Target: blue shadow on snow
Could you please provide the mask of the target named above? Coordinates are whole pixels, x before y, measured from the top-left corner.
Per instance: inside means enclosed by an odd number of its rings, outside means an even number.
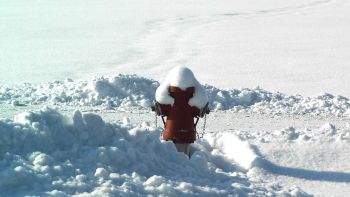
[[[280,166],[273,163],[267,160],[258,157],[255,161],[254,160],[253,166],[258,167],[274,174],[293,177],[298,178],[309,180],[321,181],[336,182],[343,182],[347,183],[350,182],[350,173],[339,172],[325,171],[318,171],[303,169],[287,167]]]

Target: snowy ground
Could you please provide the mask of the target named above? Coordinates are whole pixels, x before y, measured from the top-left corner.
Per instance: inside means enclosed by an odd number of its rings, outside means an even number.
[[[52,1],[0,0],[0,196],[113,196],[117,195],[216,196],[347,196],[350,192],[350,119],[350,80],[348,52],[350,48],[350,0],[344,0],[241,0],[237,1],[225,0],[180,0],[176,1],[156,0],[101,0],[72,0]],[[199,81],[209,85],[205,86],[213,111],[208,118],[205,138],[194,145],[194,155],[190,160],[175,150],[171,143],[166,143],[159,140],[161,128],[154,125],[155,117],[147,108],[154,98],[155,90],[170,68],[181,65],[189,66],[193,70]],[[56,109],[45,109],[45,105]]]
[[[210,145],[199,141],[196,146],[206,145],[206,149],[199,151],[205,157],[205,161],[196,161],[194,155],[190,161],[195,165],[182,163],[187,159],[174,155],[176,151],[168,147],[152,149],[148,148],[158,145],[159,132],[149,135],[148,131],[154,132],[154,125],[153,114],[144,111],[136,112],[94,111],[103,117],[106,122],[114,122],[126,132],[132,133],[136,132],[134,127],[139,127],[140,136],[134,137],[126,136],[106,136],[99,126],[95,116],[84,122],[92,127],[91,131],[78,127],[75,122],[73,132],[87,132],[88,137],[81,137],[81,142],[73,138],[77,148],[66,148],[71,142],[62,143],[67,140],[72,140],[59,123],[50,123],[50,112],[45,112],[34,120],[35,115],[17,116],[16,121],[29,125],[30,129],[40,130],[41,127],[47,127],[42,141],[37,142],[35,137],[31,137],[19,128],[28,128],[17,124],[17,131],[23,134],[8,134],[11,123],[7,121],[1,123],[2,136],[1,141],[4,150],[10,152],[2,157],[3,178],[1,189],[4,195],[11,194],[20,195],[24,193],[29,194],[43,195],[43,193],[60,196],[64,194],[69,195],[87,192],[91,195],[104,194],[143,194],[191,195],[220,196],[230,194],[250,195],[257,196],[280,195],[289,193],[296,196],[301,196],[301,190],[317,196],[345,196],[349,193],[350,169],[347,159],[350,155],[349,149],[350,131],[345,129],[347,121],[339,118],[333,118],[335,129],[327,124],[325,119],[312,119],[305,117],[292,117],[259,115],[231,112],[215,112],[209,117],[206,137]],[[124,150],[118,142],[105,142],[109,139],[118,140],[128,137],[130,145]],[[96,154],[101,155],[93,160],[73,160],[77,151],[84,157]],[[188,171],[182,172],[177,172],[180,178],[171,174],[174,164],[176,169],[184,167]],[[210,173],[206,171],[208,167],[199,167],[203,165],[215,165],[214,172]],[[210,139],[210,134],[219,133],[230,132],[222,135]],[[65,151],[63,155],[47,149],[57,149]],[[135,149],[137,157],[130,156],[129,149]],[[55,139],[50,139],[52,129],[57,131]],[[6,133],[17,140],[7,141]],[[43,181],[48,181],[43,186],[35,185]],[[302,128],[306,120],[309,124],[308,128]],[[140,169],[139,161],[147,164]],[[237,163],[248,169],[237,168]],[[247,154],[253,154],[253,159],[247,158]],[[30,180],[32,185],[23,188]],[[64,170],[55,172],[56,168],[64,168]],[[217,144],[211,140],[223,140]],[[64,114],[70,114],[72,110],[67,110]],[[36,148],[36,143],[40,143],[40,148]],[[67,160],[71,160],[72,164],[66,164]],[[191,178],[186,176],[187,172],[191,174]],[[251,146],[244,144],[247,140]],[[118,150],[112,150],[115,145]],[[47,155],[50,161],[45,161]],[[78,119],[75,114],[74,122]],[[22,145],[27,148],[21,150]],[[204,176],[211,176],[210,180]],[[266,123],[272,126],[267,128]],[[296,124],[295,128],[289,127]],[[146,188],[149,183],[151,188]],[[321,125],[320,129],[315,125]],[[220,171],[228,173],[224,175]],[[228,125],[227,119],[231,120]],[[241,128],[236,131],[235,127]],[[29,156],[34,154],[33,159]],[[130,122],[125,117],[130,118]],[[118,152],[120,148],[122,153]],[[254,160],[255,156],[259,158]]]
[[[350,155],[350,121],[348,112],[349,102],[347,98],[326,94],[316,97],[306,97],[272,93],[261,89],[223,90],[209,86],[205,86],[210,99],[215,97],[217,102],[211,102],[211,109],[217,109],[208,116],[205,137],[194,145],[194,153],[190,160],[177,153],[172,145],[159,140],[161,128],[155,126],[155,116],[148,107],[155,95],[150,94],[157,86],[158,82],[142,77],[121,75],[113,78],[101,78],[90,81],[67,81],[36,85],[28,84],[24,86],[2,87],[0,97],[0,112],[3,118],[0,122],[1,167],[3,171],[0,175],[3,181],[0,187],[3,195],[49,195],[53,196],[88,195],[130,195],[163,194],[171,196],[183,195],[192,196],[224,196],[229,195],[250,196],[308,196],[308,194],[319,196],[346,196],[350,191],[350,166],[346,160]],[[203,129],[201,121],[198,128],[200,133]],[[60,111],[45,108],[45,106],[53,107]],[[157,122],[160,127],[161,121],[158,117]],[[149,88],[146,92],[144,86]],[[144,165],[139,164],[141,160]]]
[[[163,0],[126,1],[122,0],[75,0],[51,1],[39,0],[32,2],[22,0],[0,1],[0,84],[24,82],[45,82],[70,78],[89,79],[96,75],[113,74],[136,74],[161,81],[171,67],[182,65],[189,66],[198,76],[199,81],[223,88],[243,87],[252,88],[259,86],[267,90],[310,96],[325,92],[350,97],[348,67],[350,63],[348,56],[350,45],[349,0],[262,0],[258,2],[251,0],[232,1],[228,0],[181,0],[170,2]]]

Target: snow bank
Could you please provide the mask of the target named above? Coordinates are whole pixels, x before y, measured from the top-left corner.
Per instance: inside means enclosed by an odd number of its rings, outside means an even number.
[[[206,86],[205,88],[208,94],[212,109],[219,110],[225,110],[244,111],[250,113],[279,114],[295,114],[302,115],[306,114],[313,115],[321,115],[328,116],[326,115],[339,116],[348,116],[350,113],[350,104],[349,99],[341,96],[334,96],[326,92],[314,97],[303,97],[300,95],[287,95],[279,92],[273,93],[259,88],[253,89],[243,88],[245,89],[239,89],[223,90],[210,86]]]
[[[0,86],[0,101],[8,103],[17,106],[43,104],[81,106],[93,106],[110,109],[114,109],[131,110],[131,108],[148,108],[155,98],[156,89],[160,85],[160,89],[167,87],[167,83],[162,83],[161,85],[156,81],[132,75],[117,75],[119,76],[109,78],[105,77],[97,78],[91,81],[79,81],[75,82],[71,80],[53,82],[36,86],[32,84],[24,84],[20,86],[9,87],[7,86]],[[244,111],[250,113],[285,114],[301,114],[317,115],[348,116],[350,113],[350,104],[349,99],[341,96],[335,96],[326,93],[313,97],[303,97],[299,95],[288,95],[281,93],[273,93],[259,88],[253,89],[235,89],[225,90],[206,85],[204,89],[209,98],[210,106],[211,110],[223,110]],[[200,103],[193,102],[191,105],[199,105]],[[203,92],[198,95],[206,94]]]
[[[153,101],[155,91],[159,84],[158,82],[133,75],[117,75],[119,76],[108,78],[102,77],[93,79],[92,81],[79,81],[75,82],[70,79],[64,81],[57,81],[46,84],[42,84],[37,86],[27,83],[20,86],[10,87],[4,86],[0,87],[0,101],[6,101],[10,103],[16,103],[16,105],[24,105],[49,104],[58,105],[62,104],[74,106],[101,106],[105,108],[112,108],[149,107]]]
[[[194,87],[195,89],[193,96],[189,101],[188,104],[191,106],[195,106],[200,109],[204,107],[208,102],[208,97],[206,93],[206,92],[202,86],[197,80],[191,70],[185,67],[174,67],[169,73],[165,79],[156,90],[156,98],[155,98],[159,103],[164,104],[168,104],[173,105],[174,103],[174,99],[170,96],[168,91],[170,86],[174,86],[179,88],[183,90],[185,90],[190,87]]]
[[[0,190],[2,196],[144,196],[148,195],[183,196],[242,196],[293,195],[292,191],[281,187],[271,187],[262,182],[251,182],[244,173],[236,170],[233,163],[226,159],[211,142],[203,140],[196,144],[194,152],[190,160],[182,153],[178,153],[172,143],[159,140],[160,130],[148,126],[146,122],[139,126],[130,124],[125,121],[121,123],[107,123],[99,116],[91,113],[85,114],[76,111],[72,117],[68,118],[53,109],[46,108],[37,112],[26,112],[15,116],[14,120],[0,119]],[[218,143],[224,139],[217,139]],[[222,145],[223,151],[227,148]]]

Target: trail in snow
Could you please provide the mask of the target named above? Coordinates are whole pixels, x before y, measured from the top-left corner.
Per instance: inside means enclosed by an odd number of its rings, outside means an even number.
[[[345,56],[347,48],[347,41],[341,42],[328,35],[338,35],[339,32],[348,31],[348,28],[334,28],[334,24],[329,20],[324,21],[320,15],[332,12],[343,12],[347,6],[345,1],[312,1],[310,2],[298,2],[284,7],[276,2],[275,9],[251,9],[247,12],[240,12],[238,7],[232,6],[232,9],[238,9],[237,14],[233,17],[229,17],[218,14],[181,17],[173,17],[151,23],[145,34],[137,42],[134,48],[139,50],[138,58],[122,65],[116,66],[115,72],[134,73],[159,80],[163,79],[162,75],[174,66],[181,65],[190,66],[193,71],[201,76],[200,80],[219,87],[230,88],[231,83],[242,87],[253,87],[260,85],[276,91],[282,91],[290,93],[301,93],[307,95],[315,95],[321,91],[336,92],[348,96],[347,90],[340,88],[343,84],[335,83],[335,78],[346,82]],[[320,29],[316,33],[309,29],[310,25],[316,26]],[[332,65],[334,69],[330,69],[329,65]],[[318,87],[327,87],[324,90]],[[339,18],[343,17],[339,13]],[[331,61],[328,57],[333,57]],[[283,82],[288,80],[288,84]],[[290,32],[291,28],[294,33]]]
[[[299,12],[308,13],[310,9],[316,9],[321,6],[334,5],[336,0],[324,0],[322,1],[314,1],[305,3],[300,2],[301,5],[292,5],[288,7],[281,7],[270,9],[254,10],[246,12],[224,13],[209,14],[205,15],[181,17],[173,17],[147,23],[147,27],[144,33],[131,48],[139,52],[127,61],[114,66],[120,73],[140,74],[160,80],[162,77],[161,73],[163,73],[170,69],[175,65],[183,65],[190,66],[192,61],[196,59],[201,50],[202,44],[198,42],[196,37],[199,32],[211,25],[227,21],[227,16],[234,16],[235,18],[250,17],[272,16],[288,14]],[[149,71],[146,73],[142,72],[145,68]],[[100,74],[107,74],[111,71],[107,71]],[[232,9],[240,9],[236,7],[232,7]],[[204,44],[205,48],[210,47]],[[228,43],[221,45],[224,46]]]
[[[341,3],[343,4],[345,2],[342,0],[321,0],[319,1],[315,1],[304,3],[305,4],[300,3],[300,5],[296,5],[271,9],[257,10],[251,12],[235,13],[229,13],[223,14],[221,15],[228,16],[258,16],[258,17],[262,15],[271,15],[276,16],[290,14],[304,12],[304,13],[309,12],[311,12],[316,9],[316,10],[320,7],[328,6]]]

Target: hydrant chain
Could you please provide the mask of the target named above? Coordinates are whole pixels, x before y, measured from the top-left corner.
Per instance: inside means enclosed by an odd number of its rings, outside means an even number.
[[[157,114],[155,112],[155,127],[157,128],[158,127],[157,122]]]
[[[203,130],[201,138],[203,138],[205,133],[206,126],[207,114],[205,114],[204,117]]]

